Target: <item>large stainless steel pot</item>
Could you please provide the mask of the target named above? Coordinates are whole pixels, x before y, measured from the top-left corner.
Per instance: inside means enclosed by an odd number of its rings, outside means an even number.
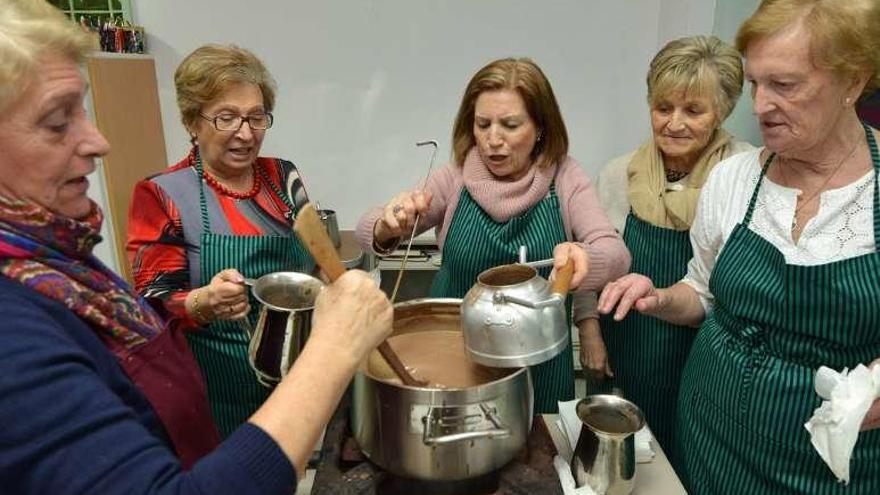
[[[466,350],[473,361],[487,366],[498,367],[515,367],[530,366],[544,362],[554,357],[566,348],[570,334],[569,318],[565,310],[565,300],[573,267],[570,262],[552,284],[540,277],[534,268],[520,264],[505,265],[489,269],[480,274],[475,285],[468,291],[463,300],[461,310]]]
[[[294,272],[275,272],[263,276],[256,280],[247,280],[253,295],[260,305],[256,324],[253,329],[248,328],[249,340],[248,360],[258,379],[263,385],[272,386],[278,383],[287,373],[289,369],[304,347],[311,330],[311,318],[315,300],[324,285],[321,281],[304,273]]]
[[[461,480],[486,474],[505,465],[525,446],[532,419],[533,392],[531,378],[526,368],[512,369],[500,379],[474,387],[451,389],[406,386],[375,378],[365,362],[355,377],[353,391],[352,428],[354,436],[365,455],[376,464],[394,474],[405,477],[436,481]],[[460,331],[460,299],[418,299],[395,305],[394,334],[436,330],[439,325]]]

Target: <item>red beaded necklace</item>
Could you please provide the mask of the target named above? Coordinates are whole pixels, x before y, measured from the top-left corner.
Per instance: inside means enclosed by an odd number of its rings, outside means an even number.
[[[257,176],[256,163],[252,167],[252,176],[253,186],[249,191],[243,192],[237,192],[230,189],[221,183],[211,174],[206,170],[203,169],[203,176],[207,184],[217,191],[226,196],[236,199],[249,199],[254,197],[260,190],[261,184]],[[191,165],[195,165],[196,160],[201,161],[200,155],[196,158],[197,151],[194,148],[189,157]]]

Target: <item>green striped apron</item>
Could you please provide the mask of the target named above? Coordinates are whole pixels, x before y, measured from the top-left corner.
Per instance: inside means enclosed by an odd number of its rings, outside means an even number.
[[[459,203],[448,230],[443,250],[442,263],[431,289],[431,297],[445,297],[462,298],[475,283],[479,273],[492,267],[516,262],[519,246],[525,245],[529,254],[535,259],[552,258],[554,246],[567,240],[555,188],[551,185],[549,194],[533,207],[521,215],[502,223],[495,222],[473,199],[466,188],[462,188]],[[556,413],[558,409],[557,402],[574,399],[574,378],[572,349],[570,340],[565,350],[554,358],[530,368],[535,394],[534,413]],[[547,267],[537,270],[542,277],[548,278],[551,268]],[[566,313],[571,316],[571,297],[567,297]]]
[[[696,328],[674,325],[653,317],[631,311],[623,321],[616,322],[609,316],[601,317],[601,326],[614,378],[606,381],[604,388],[617,387],[621,389],[625,397],[639,406],[643,411],[650,429],[659,442],[674,468],[679,469],[674,437],[677,398],[682,371],[696,333]],[[693,254],[688,231],[680,231],[653,225],[638,218],[631,212],[627,217],[623,238],[632,255],[632,272],[642,274],[651,279],[657,287],[667,287],[681,280],[687,272],[687,264]]]
[[[789,265],[773,245],[748,229],[758,192],[772,155],[766,162],[742,222],[736,226],[722,250],[708,286],[715,298],[715,307],[699,331],[683,374],[678,410],[677,435],[691,494],[771,494],[790,493],[866,495],[880,493],[880,429],[861,433],[852,456],[850,485],[842,486],[812,447],[804,425],[822,401],[813,390],[814,374],[821,364],[837,370],[869,362],[880,356],[880,254],[874,253],[817,266]],[[880,232],[880,201],[877,186],[880,157],[872,133],[865,127],[874,166],[873,220],[875,244]]]
[[[272,391],[259,383],[247,360],[249,338],[240,323],[234,321],[216,320],[197,332],[188,332],[190,345],[205,377],[212,414],[223,439],[249,418],[264,401]],[[200,207],[203,227],[200,250],[201,280],[204,285],[217,273],[228,268],[236,268],[244,277],[257,278],[270,272],[300,269],[308,262],[309,255],[296,236],[245,236],[212,234],[205,198],[203,172],[200,162],[196,166],[199,176]],[[266,175],[262,168],[257,167],[264,181],[272,186],[273,191],[295,212],[294,208],[290,201]],[[253,326],[256,322],[258,303],[250,295],[251,311],[248,317]]]

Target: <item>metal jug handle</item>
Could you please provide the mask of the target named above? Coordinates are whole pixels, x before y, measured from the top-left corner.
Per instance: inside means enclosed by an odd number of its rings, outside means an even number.
[[[238,324],[239,328],[243,330],[248,337],[249,341],[250,340],[254,339],[255,331],[253,326],[246,315],[242,320],[238,320]]]
[[[255,374],[258,382],[265,387],[272,388],[278,384],[279,380],[261,371],[256,365],[256,342],[252,337],[249,342],[248,357],[248,362],[249,366]]]

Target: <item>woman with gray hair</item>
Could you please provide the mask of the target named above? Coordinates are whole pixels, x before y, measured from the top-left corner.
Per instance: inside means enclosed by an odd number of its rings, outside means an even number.
[[[880,216],[878,131],[859,121],[855,108],[858,100],[880,87],[880,3],[875,0],[765,0],[738,31],[736,45],[745,58],[745,76],[752,88],[753,110],[759,122],[764,147],[730,157],[714,169],[703,188],[690,234],[694,253],[684,277],[667,288],[643,274],[630,274],[606,286],[599,300],[599,311],[621,321],[633,307],[640,313],[679,325],[700,326],[681,377],[676,433],[690,494],[880,494],[880,401],[875,400],[865,416],[848,467],[848,485],[839,482],[816,451],[804,426],[823,401],[814,388],[814,378],[821,365],[837,370],[875,364],[880,356]]]
[[[180,330],[167,324],[129,286],[91,254],[100,237],[102,211],[86,194],[95,159],[109,152],[109,144],[90,121],[82,104],[88,88],[79,65],[96,41],[43,0],[0,0],[0,169],[0,373],[0,488],[5,493],[27,494],[124,493],[291,494],[320,433],[361,361],[390,333],[392,309],[388,301],[364,272],[350,271],[323,290],[316,303],[311,336],[298,360],[267,401],[221,445],[209,413],[203,380]]]
[[[742,91],[743,71],[739,53],[731,46],[712,36],[693,36],[670,41],[653,57],[647,77],[647,97],[653,134],[640,148],[612,161],[601,170],[598,187],[600,199],[633,256],[631,271],[665,283],[672,283],[684,276],[691,253],[689,233],[700,191],[711,170],[723,159],[752,148],[749,144],[737,141],[720,126],[733,109]],[[649,425],[675,467],[678,459],[674,439],[676,403],[681,371],[695,334],[693,329],[667,323],[649,316],[633,314],[618,322],[606,317],[599,322],[592,320],[581,346],[582,365],[597,378],[612,377],[609,384],[621,389],[625,396],[643,408]]]
[[[202,45],[185,57],[175,72],[175,85],[181,120],[193,145],[187,155],[174,165],[135,184],[128,221],[127,248],[136,290],[175,326],[184,331],[204,375],[213,416],[222,437],[226,437],[257,410],[272,390],[260,383],[248,363],[248,335],[242,328],[242,319],[257,324],[258,305],[250,303],[244,277],[256,279],[268,273],[291,270],[309,273],[315,264],[291,228],[295,214],[308,200],[297,168],[291,161],[261,156],[261,147],[272,126],[276,92],[274,80],[261,60],[251,52],[235,45]]]

